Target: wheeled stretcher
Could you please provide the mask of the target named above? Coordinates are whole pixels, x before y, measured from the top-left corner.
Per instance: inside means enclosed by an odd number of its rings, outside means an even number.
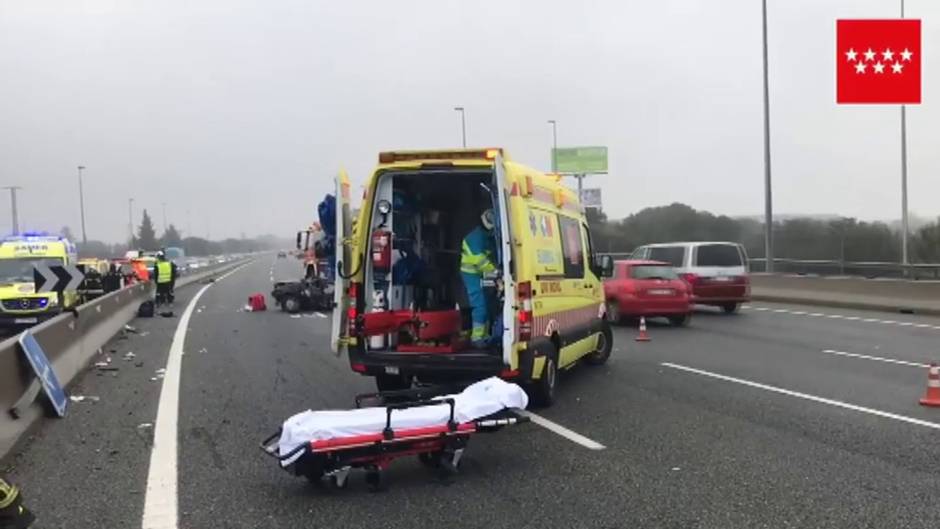
[[[385,487],[384,470],[397,458],[415,455],[426,466],[436,469],[443,479],[456,474],[463,453],[472,434],[498,431],[501,427],[527,422],[528,418],[516,413],[527,405],[527,398],[521,388],[494,377],[469,386],[462,393],[430,398],[435,389],[423,389],[365,394],[356,397],[356,410],[305,412],[288,419],[278,431],[262,441],[261,448],[288,472],[331,487],[344,488],[351,469],[364,468],[370,490],[380,490]],[[378,405],[363,408],[366,403]]]

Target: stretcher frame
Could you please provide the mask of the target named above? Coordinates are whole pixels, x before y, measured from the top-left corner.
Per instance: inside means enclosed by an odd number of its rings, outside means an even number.
[[[395,459],[415,455],[424,466],[437,470],[440,479],[449,480],[457,473],[461,458],[472,434],[479,433],[491,433],[508,426],[528,422],[528,418],[509,408],[475,420],[459,423],[454,420],[455,403],[453,398],[432,399],[427,396],[435,392],[425,389],[415,389],[363,394],[355,396],[356,407],[361,408],[364,402],[373,401],[386,408],[386,425],[382,432],[330,439],[309,441],[283,455],[278,453],[278,439],[282,433],[280,429],[262,441],[259,446],[269,456],[281,462],[295,458],[290,464],[282,467],[291,474],[306,477],[310,482],[323,484],[331,488],[342,489],[346,487],[351,469],[363,469],[366,473],[366,482],[371,492],[383,490],[388,486],[384,472]],[[435,406],[449,404],[449,418],[446,424],[417,428],[391,429],[391,419],[394,411],[423,406]]]

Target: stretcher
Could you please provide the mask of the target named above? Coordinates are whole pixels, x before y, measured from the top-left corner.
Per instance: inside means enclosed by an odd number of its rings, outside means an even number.
[[[517,412],[528,404],[524,392],[516,385],[493,378],[472,385],[460,393],[440,396],[439,388],[432,388],[364,394],[356,396],[356,410],[323,412],[305,412],[288,419],[279,430],[262,441],[261,448],[269,456],[279,461],[281,467],[293,475],[306,477],[309,481],[338,489],[345,489],[351,469],[363,469],[366,473],[366,483],[371,491],[383,490],[387,485],[384,473],[394,459],[416,455],[422,464],[436,470],[441,478],[447,480],[456,474],[463,454],[472,435],[478,433],[492,433],[505,427],[527,422],[528,418]]]

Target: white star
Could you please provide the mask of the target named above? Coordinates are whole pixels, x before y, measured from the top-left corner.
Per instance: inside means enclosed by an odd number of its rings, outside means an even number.
[[[897,62],[892,65],[892,72],[896,74],[902,73],[903,65],[899,62]]]
[[[851,62],[856,60],[857,54],[857,52],[852,48],[851,48],[846,52],[845,53],[847,57],[847,60]]]
[[[879,74],[884,73],[885,64],[884,64],[879,61],[879,62],[873,65],[875,72],[875,73]]]
[[[895,53],[888,48],[883,52],[882,53],[883,59],[886,61],[891,61]]]
[[[859,62],[855,64],[856,73],[865,73],[866,68],[866,64],[860,61]]]
[[[902,60],[906,61],[910,61],[912,56],[912,52],[910,52],[906,47],[901,53]]]
[[[870,47],[865,53],[864,51],[865,60],[868,61],[873,61],[876,54]]]

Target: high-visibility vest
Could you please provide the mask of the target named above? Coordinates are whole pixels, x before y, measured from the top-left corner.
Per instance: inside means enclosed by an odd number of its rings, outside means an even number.
[[[149,272],[146,266],[146,264],[140,261],[134,261],[132,264],[133,269],[139,281],[149,281]]]
[[[156,263],[157,275],[157,283],[160,284],[170,283],[172,280],[172,264],[167,261],[159,261]]]

